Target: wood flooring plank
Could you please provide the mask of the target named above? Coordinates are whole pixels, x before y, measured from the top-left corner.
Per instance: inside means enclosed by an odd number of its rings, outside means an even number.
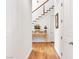
[[[54,42],[53,44],[50,42],[33,42],[32,45],[33,45],[31,54],[30,54],[28,59],[60,59],[54,48]]]

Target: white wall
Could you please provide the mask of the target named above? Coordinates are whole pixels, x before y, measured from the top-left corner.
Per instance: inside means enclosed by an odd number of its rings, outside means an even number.
[[[27,56],[31,49],[32,41],[32,35],[31,37],[32,32],[31,34],[32,31],[31,20],[32,22],[31,17],[31,9],[32,11],[31,7],[32,9],[31,5],[31,3],[32,5],[31,0],[7,0],[6,4],[7,2],[7,7],[6,5],[7,9],[6,7],[7,17],[6,15],[7,19],[7,27],[6,25],[7,29],[6,27],[7,31],[6,29],[7,35],[6,33],[7,37],[6,35],[7,41],[6,39],[7,44],[6,49],[6,55],[7,59],[27,59]]]
[[[73,12],[72,8],[73,10],[72,6],[73,8],[73,4],[72,0],[64,0],[63,3],[63,7],[64,15],[63,13],[64,17],[63,18],[62,31],[63,35],[62,33],[63,37],[63,41],[62,39],[63,44],[62,45],[63,49],[62,54],[63,52],[62,59],[73,59],[73,46],[68,44],[70,43],[68,42],[72,42],[73,40],[73,18],[72,20],[73,16],[72,17],[73,13],[72,10]]]

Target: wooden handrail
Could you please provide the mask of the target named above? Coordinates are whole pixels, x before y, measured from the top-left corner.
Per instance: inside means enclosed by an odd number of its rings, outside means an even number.
[[[39,9],[39,8],[48,2],[50,0],[48,0],[46,1],[37,8],[36,9],[32,11],[32,13]]]

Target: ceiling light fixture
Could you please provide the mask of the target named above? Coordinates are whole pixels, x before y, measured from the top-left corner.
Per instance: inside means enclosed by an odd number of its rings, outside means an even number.
[[[38,3],[40,2],[37,0],[37,4]]]

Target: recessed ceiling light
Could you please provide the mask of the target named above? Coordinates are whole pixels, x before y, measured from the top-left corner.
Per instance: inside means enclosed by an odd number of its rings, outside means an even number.
[[[37,0],[37,4],[38,3],[40,2]]]

